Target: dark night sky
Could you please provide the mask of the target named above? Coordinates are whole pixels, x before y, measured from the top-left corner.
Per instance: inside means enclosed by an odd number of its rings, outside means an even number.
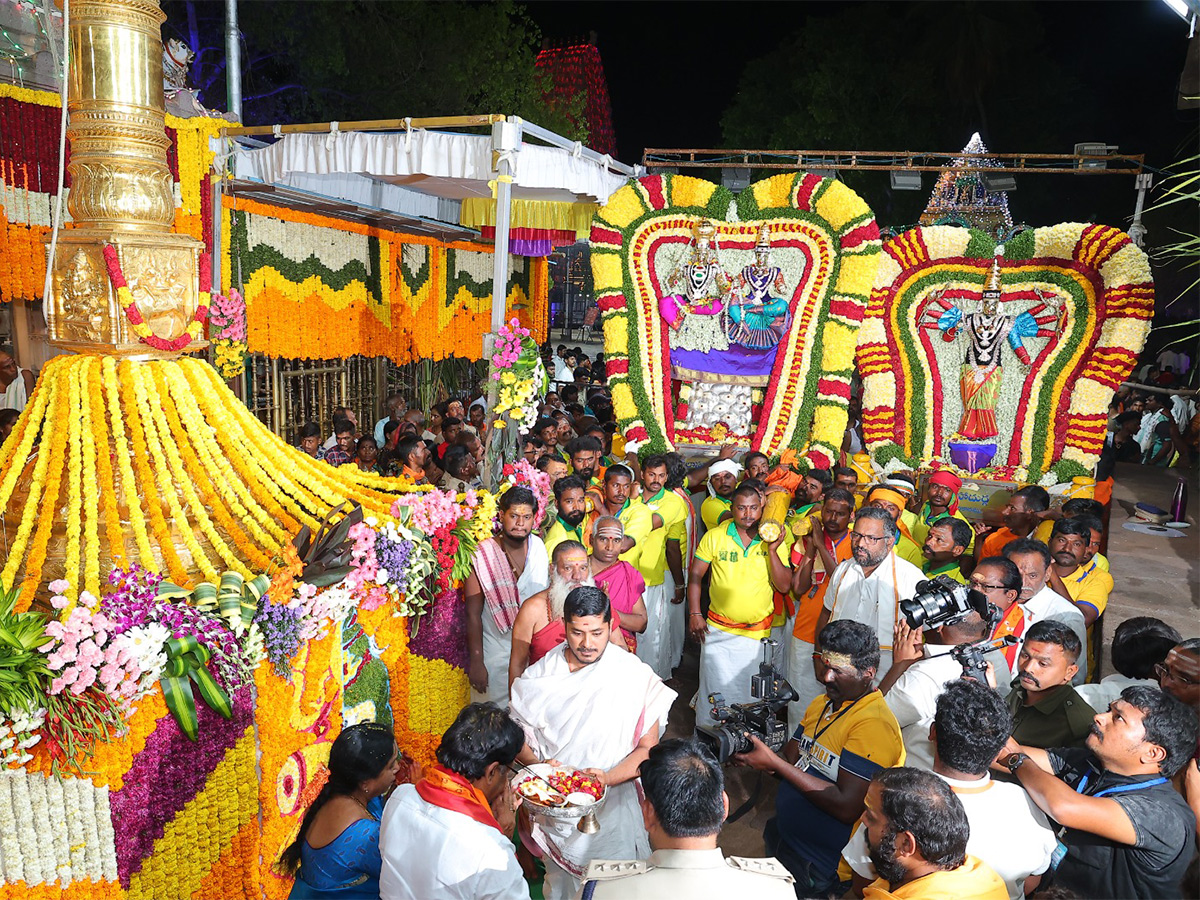
[[[744,59],[766,54],[796,28],[821,28],[828,17],[858,7],[866,15],[903,13],[909,3],[785,2],[553,2],[533,0],[526,7],[547,38],[555,42],[596,32],[610,91],[619,158],[628,163],[641,162],[644,148],[729,148],[722,138],[719,118],[736,93]],[[1045,43],[1090,94],[1085,100],[1086,119],[1047,137],[1042,146],[1030,142],[1017,104],[988,103],[989,128],[982,136],[994,152],[1071,153],[1076,142],[1103,141],[1125,152],[1145,154],[1147,166],[1163,169],[1197,152],[1197,112],[1176,110],[1176,92],[1188,48],[1187,24],[1160,0],[1039,0],[1030,6],[1046,35]],[[1130,176],[1021,175],[1009,202],[1015,221],[1037,226],[1066,221],[1095,221],[1127,228],[1137,196]],[[1191,229],[1195,223],[1158,221],[1155,214],[1147,217],[1150,247],[1171,238],[1170,227]],[[952,151],[963,147],[976,125],[941,147],[870,146],[858,149]],[[1029,89],[1055,92],[1056,85],[1045,81],[1044,73],[1012,71],[1011,79],[1029,79]],[[962,8],[959,2],[941,2],[935,7],[949,17]],[[1003,69],[1005,47],[979,49],[997,54]],[[888,221],[888,210],[876,208],[882,224],[908,224]],[[1169,288],[1159,270],[1160,293]],[[836,35],[831,35],[829,52],[836,52]],[[1072,104],[1073,96],[1064,92],[1063,105]]]

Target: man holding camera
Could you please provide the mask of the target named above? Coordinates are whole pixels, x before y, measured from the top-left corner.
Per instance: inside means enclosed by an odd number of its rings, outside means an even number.
[[[892,640],[901,599],[911,598],[924,575],[918,567],[896,556],[894,548],[901,533],[891,513],[881,508],[865,507],[857,514],[850,536],[852,559],[840,564],[830,579],[824,595],[824,608],[818,620],[818,632],[829,622],[845,619],[866,623],[875,630],[882,656],[877,671],[886,673],[892,664]]]
[[[759,536],[758,529],[762,513],[762,500],[757,488],[745,484],[734,490],[732,504],[733,521],[712,527],[701,539],[690,567],[687,591],[689,632],[701,645],[696,721],[701,726],[712,723],[710,695],[718,691],[730,704],[751,702],[751,676],[756,673],[762,650],[761,640],[770,636],[775,612],[774,591],[789,591],[791,576],[783,533],[770,545]],[[701,584],[706,573],[710,572],[710,607],[706,617],[701,610]]]
[[[773,859],[726,858],[716,844],[721,827],[729,812],[722,767],[694,740],[669,739],[652,748],[639,770],[645,796],[640,805],[652,852],[647,860],[592,861],[587,868],[579,897],[632,899],[676,896],[690,900],[722,900],[739,894],[761,900],[794,900],[793,880],[785,868]]]
[[[880,688],[901,729],[906,751],[906,765],[927,770],[933,770],[934,758],[933,745],[929,735],[939,699],[948,683],[965,676],[964,666],[952,653],[957,648],[988,639],[995,614],[981,595],[968,593],[967,597],[975,603],[965,610],[958,606],[948,607],[946,617],[925,633],[902,618],[897,622],[893,665],[883,678]],[[1006,660],[999,650],[992,649],[982,655],[998,675],[997,687],[1004,696],[1009,692]],[[943,582],[934,582],[949,591],[966,590]],[[978,680],[983,680],[983,673],[974,672]]]
[[[811,702],[801,725],[779,756],[751,734],[752,750],[734,757],[734,761],[782,777],[776,798],[776,816],[768,822],[764,834],[767,852],[778,858],[796,879],[800,896],[823,896],[838,885],[837,869],[841,851],[850,837],[852,825],[862,813],[869,781],[882,769],[904,763],[905,755],[899,727],[880,692],[872,687],[880,661],[879,645],[873,629],[856,621],[840,620],[827,624],[819,633],[818,670],[827,694]]]

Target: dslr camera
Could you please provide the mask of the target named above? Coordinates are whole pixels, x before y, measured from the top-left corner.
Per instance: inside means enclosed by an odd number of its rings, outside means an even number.
[[[933,629],[960,621],[972,612],[978,612],[990,632],[1001,619],[1000,610],[986,599],[986,595],[943,575],[931,580],[918,582],[914,598],[900,601],[900,609],[911,628]],[[951,652],[952,657],[963,667],[963,678],[973,678],[985,684],[986,661],[984,656],[994,650],[1002,649],[1019,641],[1010,635],[1000,640],[985,640],[957,645]]]
[[[712,724],[697,724],[696,738],[709,749],[722,765],[734,754],[752,750],[750,735],[756,736],[776,753],[780,752],[789,737],[785,712],[787,703],[798,699],[798,694],[770,662],[772,653],[778,642],[765,637],[762,641],[764,655],[758,674],[751,676],[751,694],[754,702],[737,704],[726,704],[720,692],[710,694]]]
[[[915,595],[911,598],[900,601],[900,609],[911,628],[929,630],[960,621],[972,612],[978,612],[991,629],[1000,619],[999,609],[989,602],[984,594],[956,581],[945,575],[939,575],[934,579],[917,582]]]

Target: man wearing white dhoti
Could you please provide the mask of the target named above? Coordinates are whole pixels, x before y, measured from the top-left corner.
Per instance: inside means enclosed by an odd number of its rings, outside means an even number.
[[[466,629],[469,656],[468,671],[473,701],[490,701],[505,706],[508,702],[508,672],[512,641],[512,630],[521,601],[548,588],[549,562],[542,539],[533,533],[537,519],[537,502],[532,492],[525,487],[512,487],[498,501],[502,534],[480,543],[473,557],[472,570],[465,583]]]
[[[604,808],[597,814],[600,830],[592,834],[579,833],[574,822],[533,817],[531,839],[542,852],[546,868],[544,896],[549,900],[569,900],[580,888],[580,876],[592,858],[618,859],[645,856],[650,850],[635,782],[639,767],[659,739],[676,695],[636,656],[610,647],[611,611],[607,596],[596,587],[578,587],[569,594],[565,604],[566,645],[554,650],[523,673],[511,687],[511,714],[525,732],[526,745],[517,760],[525,764],[546,760],[586,772],[606,783],[608,792]]]
[[[913,564],[897,557],[894,548],[901,531],[889,513],[873,507],[865,507],[857,513],[850,535],[852,558],[841,563],[835,570],[825,591],[824,606],[818,620],[817,633],[829,622],[846,619],[863,623],[875,630],[880,644],[881,659],[876,673],[886,673],[891,666],[893,634],[900,601],[914,596],[917,583],[925,579],[923,572]]]
[[[687,590],[689,632],[701,643],[699,686],[695,709],[697,728],[712,725],[710,694],[718,691],[729,704],[751,702],[751,677],[757,673],[762,656],[762,639],[769,637],[775,613],[774,591],[790,591],[791,575],[782,531],[774,543],[769,544],[757,534],[762,512],[762,499],[757,489],[745,483],[734,491],[731,504],[733,521],[718,523],[702,537],[689,571]],[[710,604],[707,617],[701,612],[701,581],[710,572]]]

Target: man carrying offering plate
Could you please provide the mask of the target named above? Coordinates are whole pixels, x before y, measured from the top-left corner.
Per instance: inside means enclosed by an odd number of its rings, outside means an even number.
[[[608,790],[604,804],[596,813],[599,829],[591,833],[580,832],[574,820],[534,815],[530,838],[543,855],[546,868],[544,895],[548,900],[563,900],[576,896],[582,874],[591,858],[622,859],[645,857],[650,849],[634,782],[640,766],[659,739],[675,696],[645,663],[632,654],[609,647],[612,612],[607,596],[598,587],[575,588],[566,598],[564,610],[566,645],[554,650],[519,676],[511,687],[511,714],[525,732],[526,744],[517,760],[526,766],[543,760],[553,765],[573,768],[602,782]]]

